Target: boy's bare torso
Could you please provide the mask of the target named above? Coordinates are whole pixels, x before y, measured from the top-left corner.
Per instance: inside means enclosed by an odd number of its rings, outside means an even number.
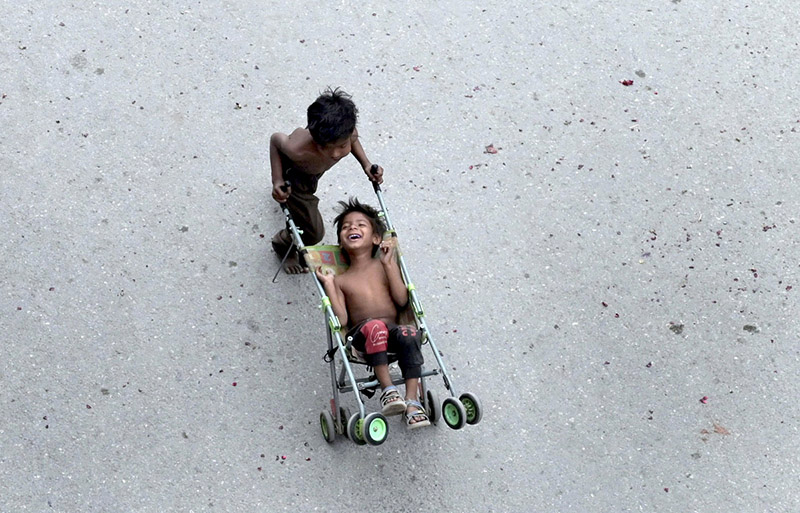
[[[282,148],[285,158],[283,164],[285,169],[292,169],[303,174],[314,175],[321,175],[335,165],[341,159],[336,159],[318,150],[318,146],[315,143],[309,131],[303,128],[297,128],[290,134],[286,138]],[[357,137],[354,133],[352,140]]]
[[[349,326],[354,326],[366,319],[376,319],[389,323],[396,323],[398,313],[397,308],[391,297],[388,278],[380,260],[376,258],[371,260],[365,265],[357,267],[351,267],[344,273],[336,277],[337,284],[345,297],[348,312]]]

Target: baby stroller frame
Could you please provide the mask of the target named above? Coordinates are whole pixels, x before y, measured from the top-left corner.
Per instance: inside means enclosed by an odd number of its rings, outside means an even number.
[[[342,333],[346,331],[333,311],[330,300],[312,268],[311,275],[321,298],[321,307],[326,317],[328,346],[324,359],[330,364],[332,393],[329,409],[324,409],[320,415],[320,425],[323,436],[328,442],[334,442],[336,434],[344,435],[359,445],[378,445],[384,442],[388,435],[388,424],[385,417],[379,412],[367,413],[361,394],[371,398],[380,384],[374,375],[364,378],[356,378],[353,368],[354,363],[365,364],[351,349],[351,339],[344,341]],[[411,279],[401,251],[397,251],[397,257],[402,277],[408,291],[410,309],[424,345],[431,347],[437,367],[423,371],[419,382],[421,403],[432,423],[436,424],[441,417],[451,429],[461,429],[467,424],[475,425],[481,420],[482,410],[480,402],[474,394],[466,393],[457,396],[452,379],[448,376],[444,362],[425,321],[425,315],[415,287]],[[305,246],[302,241],[301,234],[285,204],[280,204],[293,242],[284,259],[295,249],[310,267],[314,250],[335,250],[336,246]],[[388,233],[393,237],[397,236],[389,216],[380,185],[373,181],[373,187],[380,206],[379,214],[383,219]],[[440,405],[436,392],[427,388],[426,378],[441,375],[449,396]],[[340,394],[354,391],[359,411],[351,415],[349,410],[341,404]],[[403,384],[402,377],[392,376],[393,384]],[[341,369],[336,372],[337,358]],[[372,166],[373,175],[377,170],[377,165]]]

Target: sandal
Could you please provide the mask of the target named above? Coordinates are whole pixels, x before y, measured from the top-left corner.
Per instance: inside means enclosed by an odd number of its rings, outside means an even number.
[[[393,386],[386,387],[380,397],[381,408],[381,413],[385,416],[390,416],[402,414],[406,409],[406,404],[399,393],[396,387],[392,385]]]
[[[431,425],[430,424],[430,420],[426,412],[420,402],[413,400],[406,400],[407,409],[408,407],[415,408],[409,414],[408,409],[404,414],[407,427],[410,430]]]

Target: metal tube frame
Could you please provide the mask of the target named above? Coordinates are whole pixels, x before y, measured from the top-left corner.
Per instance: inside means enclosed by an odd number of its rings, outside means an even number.
[[[442,376],[445,388],[447,389],[452,397],[457,397],[452,382],[447,373],[439,351],[427,326],[424,316],[424,312],[417,296],[416,289],[411,280],[401,252],[398,252],[398,260],[402,277],[408,289],[409,299],[419,328],[430,345]],[[397,233],[391,222],[383,196],[381,187],[377,182],[373,182],[373,187],[379,202],[381,210],[380,214],[383,216],[387,229],[395,233]]]
[[[315,273],[311,272],[321,298],[322,306],[328,325],[329,349],[333,349],[335,340],[336,346],[341,355],[345,371],[353,388],[357,387],[357,382],[352,369],[346,356],[346,349],[341,337],[341,323],[333,311],[330,300]],[[301,257],[305,246],[300,236],[301,232],[295,224],[288,209],[285,204],[280,204],[285,217],[288,230]],[[331,373],[334,391],[334,417],[339,418],[339,410],[335,371],[335,360],[331,360]],[[366,418],[366,408],[359,394],[355,394],[361,418]],[[345,427],[349,419],[343,419]]]

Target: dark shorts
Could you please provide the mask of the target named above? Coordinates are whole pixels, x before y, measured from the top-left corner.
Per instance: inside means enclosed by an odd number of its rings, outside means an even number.
[[[414,326],[393,324],[371,319],[366,319],[347,332],[348,339],[352,339],[352,347],[364,355],[367,364],[373,367],[388,364],[390,360],[390,355],[396,355],[404,379],[420,378],[424,361],[421,350],[421,335]]]
[[[285,178],[291,182],[291,194],[287,200],[286,205],[298,229],[302,231],[301,237],[305,245],[313,245],[321,241],[325,233],[324,222],[318,207],[319,200],[315,194],[319,178],[323,175],[310,175],[297,172],[290,168],[285,171]],[[273,248],[279,255],[283,256],[292,244],[292,239],[288,230],[284,229],[277,233],[273,239]]]

